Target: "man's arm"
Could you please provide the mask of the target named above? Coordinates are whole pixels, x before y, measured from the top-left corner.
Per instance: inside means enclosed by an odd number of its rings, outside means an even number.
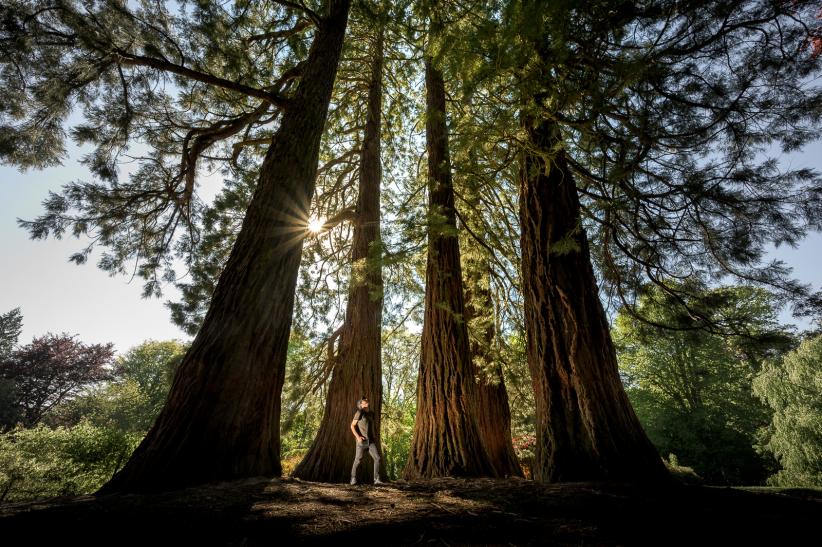
[[[356,430],[356,425],[358,421],[356,419],[352,421],[351,426],[351,430],[357,440],[359,441],[362,439],[360,435]]]
[[[363,439],[359,433],[356,428],[356,424],[357,424],[361,416],[361,410],[358,410],[355,415],[350,427],[351,430],[358,442]]]

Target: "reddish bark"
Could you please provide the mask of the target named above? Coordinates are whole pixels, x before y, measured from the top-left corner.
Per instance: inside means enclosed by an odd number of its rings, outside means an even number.
[[[492,321],[488,321],[486,326],[471,338],[470,351],[474,365],[472,374],[476,380],[476,416],[481,439],[498,476],[524,476],[512,444],[510,407],[502,369],[499,362],[495,362],[492,350],[496,330]],[[484,272],[488,277],[488,268],[478,271],[466,271],[465,282],[465,302],[466,318],[470,323],[473,318],[480,317],[494,307],[489,290],[478,278]]]
[[[307,480],[330,482],[348,482],[355,453],[355,439],[349,427],[355,411],[355,403],[363,394],[368,398],[373,418],[374,439],[380,452],[380,425],[382,395],[381,352],[382,280],[380,253],[380,191],[381,179],[380,146],[382,93],[383,35],[380,30],[374,47],[369,88],[367,116],[360,160],[359,193],[352,245],[352,274],[345,319],[340,332],[324,414],[317,434],[309,450],[292,475]],[[373,466],[364,458],[358,469],[357,480],[361,483],[374,481]]]
[[[627,398],[618,374],[616,357],[593,271],[586,234],[580,223],[580,205],[575,184],[565,159],[559,128],[549,120],[524,119],[524,125],[534,150],[544,151],[544,156],[524,150],[520,186],[520,206],[523,291],[527,339],[527,357],[536,400],[536,456],[533,468],[534,479],[545,481],[628,480],[637,481],[667,480],[669,475],[657,451],[645,434]]]
[[[280,124],[260,170],[260,178],[229,259],[219,279],[202,326],[177,369],[166,404],[127,464],[97,491],[97,495],[120,491],[152,491],[170,489],[199,483],[281,473],[279,428],[281,392],[284,378],[287,345],[291,327],[296,281],[318,160],[319,146],[347,23],[350,0],[329,0],[326,14],[316,32],[299,85],[284,109]]]
[[[446,476],[493,476],[495,471],[482,445],[475,415],[475,391],[467,328],[464,316],[464,300],[452,181],[449,162],[443,75],[426,56],[425,67],[427,112],[426,137],[428,165],[429,227],[424,320],[421,344],[421,358],[417,392],[417,412],[408,461],[403,474],[405,478],[416,478]]]

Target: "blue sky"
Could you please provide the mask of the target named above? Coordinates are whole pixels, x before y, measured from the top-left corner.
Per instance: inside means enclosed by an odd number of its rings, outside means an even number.
[[[26,230],[18,226],[17,219],[33,220],[43,212],[42,202],[50,191],[59,193],[63,185],[74,180],[92,181],[90,173],[78,160],[87,151],[67,143],[69,157],[60,166],[22,173],[11,167],[0,165],[0,256],[8,257],[0,271],[0,314],[19,306],[23,317],[23,329],[18,343],[25,344],[47,332],[75,334],[85,344],[113,342],[119,354],[148,339],[161,340],[175,339],[186,341],[191,338],[170,321],[170,313],[163,303],[169,299],[177,299],[179,292],[172,284],[165,284],[162,298],[141,299],[143,279],[137,276],[110,275],[96,266],[103,250],[95,247],[86,264],[78,265],[68,260],[70,255],[82,249],[92,241],[87,236],[79,239],[68,233],[61,239],[30,240]],[[200,177],[200,196],[210,202],[217,193],[221,181],[217,174]],[[126,178],[132,166],[121,166],[120,177]]]
[[[88,238],[78,239],[68,233],[62,239],[30,240],[26,231],[18,226],[16,219],[32,220],[43,212],[41,203],[50,191],[59,192],[64,183],[74,180],[91,180],[90,173],[77,161],[85,151],[68,143],[69,156],[61,166],[22,173],[13,168],[0,165],[0,256],[6,257],[0,270],[0,314],[19,306],[23,316],[23,330],[19,342],[25,344],[47,332],[75,334],[84,344],[114,342],[116,350],[121,353],[146,340],[191,339],[172,323],[165,301],[179,294],[172,284],[165,285],[163,298],[141,299],[143,281],[140,277],[110,276],[95,265],[102,252],[95,248],[86,264],[77,265],[67,260],[70,255],[88,245]],[[795,249],[784,246],[772,252],[769,258],[782,260],[792,267],[797,278],[819,290],[822,283],[822,234],[813,233]],[[817,141],[802,152],[780,158],[786,167],[812,167],[822,172],[822,141]],[[219,189],[221,179],[215,174],[200,177],[200,196],[209,203]],[[786,311],[782,316],[782,322],[795,322]],[[126,177],[130,166],[123,166],[121,176]],[[808,323],[798,322],[799,327],[806,328]]]

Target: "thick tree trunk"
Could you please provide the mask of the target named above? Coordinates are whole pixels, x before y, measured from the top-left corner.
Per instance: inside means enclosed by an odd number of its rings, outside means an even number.
[[[523,471],[513,447],[511,432],[511,417],[508,396],[501,367],[497,363],[492,372],[493,377],[485,377],[481,375],[477,384],[477,417],[481,438],[484,445],[498,476],[503,477],[514,476],[523,477]]]
[[[368,99],[367,116],[360,160],[359,192],[351,255],[352,271],[345,320],[341,329],[324,413],[319,430],[308,452],[292,474],[302,479],[329,482],[348,482],[356,448],[356,441],[350,429],[356,401],[364,395],[368,398],[373,417],[373,430],[376,443],[381,456],[380,435],[382,392],[381,356],[382,276],[381,270],[380,207],[381,163],[380,153],[383,53],[383,33],[380,29],[374,46]],[[358,483],[373,482],[373,464],[364,457],[359,467],[357,477]],[[381,470],[381,479],[386,479]]]
[[[476,413],[480,437],[498,476],[512,476],[523,477],[523,473],[512,444],[510,407],[502,369],[490,349],[494,344],[495,330],[493,319],[478,325],[479,331],[472,336],[470,347],[477,392]],[[489,288],[478,278],[484,274],[486,283],[489,276],[488,264],[485,260],[479,270],[467,268],[465,279],[465,306],[466,320],[470,322],[475,318],[486,316],[494,308]]]
[[[475,391],[467,328],[464,316],[464,299],[454,204],[454,193],[451,179],[445,111],[445,91],[442,73],[432,65],[431,59],[426,57],[425,67],[427,111],[426,134],[428,161],[429,229],[424,320],[421,344],[421,359],[417,392],[417,412],[409,456],[403,475],[406,479],[443,476],[493,476],[495,472],[481,443],[475,415]]]
[[[119,491],[157,491],[212,481],[262,475],[281,475],[279,425],[281,396],[298,269],[314,185],[320,142],[347,23],[350,0],[330,0],[323,24],[317,29],[299,86],[283,113],[281,124],[264,159],[258,184],[235,244],[216,287],[203,324],[176,372],[167,401],[148,433],[121,471],[97,491],[96,495]]]
[[[537,447],[533,478],[544,481],[626,480],[643,482],[668,479],[669,475],[657,451],[645,434],[626,396],[618,374],[616,358],[605,314],[599,298],[586,235],[580,223],[580,206],[575,184],[565,159],[559,129],[552,121],[525,119],[524,124],[534,149],[543,153],[524,152],[520,189],[522,276],[527,337],[527,357],[535,394]]]

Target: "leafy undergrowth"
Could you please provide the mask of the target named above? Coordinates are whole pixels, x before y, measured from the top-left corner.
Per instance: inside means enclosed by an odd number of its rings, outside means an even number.
[[[259,477],[231,482],[221,482],[157,494],[120,494],[58,498],[0,506],[0,538],[16,537],[18,545],[37,545],[56,540],[93,545],[214,545],[249,546],[305,544],[436,545],[816,545],[822,513],[822,491],[795,489],[759,491],[686,485],[666,490],[649,490],[630,485],[605,483],[571,483],[543,484],[520,479],[446,479],[354,486]]]

